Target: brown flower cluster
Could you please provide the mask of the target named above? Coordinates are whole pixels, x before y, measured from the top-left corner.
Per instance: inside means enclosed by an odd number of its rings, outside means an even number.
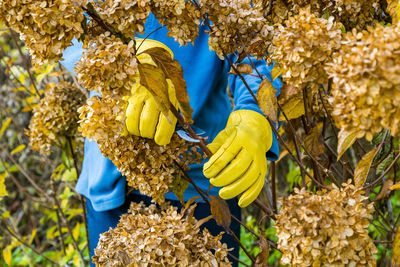
[[[128,44],[124,44],[120,39],[107,32],[89,41],[81,59],[76,65],[75,70],[77,74],[78,81],[88,89],[101,93],[103,96],[116,94],[122,96],[129,95],[132,87],[136,80],[138,71],[137,70],[137,61],[135,55],[135,45],[133,40]]]
[[[147,0],[106,0],[104,1],[99,1],[95,3],[96,9],[102,20],[119,32],[123,34],[128,37],[133,37],[134,34],[144,34],[144,25],[151,11],[150,8],[150,3],[153,1]]]
[[[359,30],[364,29],[366,26],[375,24],[377,16],[380,11],[380,6],[379,1],[375,0],[336,0],[332,1],[328,0],[288,0],[288,4],[291,14],[297,14],[301,8],[310,8],[311,12],[320,18],[320,16],[331,15],[337,18],[345,27],[348,30],[355,28]]]
[[[358,138],[365,135],[368,140],[372,140],[373,135],[384,129],[390,129],[393,136],[398,136],[400,132],[400,25],[385,27],[378,25],[376,28],[361,32],[352,31],[347,34],[339,51],[334,54],[332,63],[328,64],[327,71],[333,79],[333,86],[332,90],[334,111],[333,112],[338,127],[347,130],[359,130]]]
[[[45,96],[34,110],[29,127],[26,133],[29,137],[32,149],[36,150],[43,154],[48,155],[51,151],[51,146],[61,146],[65,142],[65,138],[74,138],[77,134],[79,115],[78,108],[84,104],[86,97],[81,91],[70,83],[68,82],[62,81],[54,86],[48,85]]]
[[[392,23],[394,24],[399,22],[400,18],[399,16],[400,12],[400,5],[399,1],[395,0],[389,0],[387,1],[388,7],[387,5],[387,10],[390,15],[392,19]]]
[[[280,63],[284,69],[283,80],[292,85],[301,88],[308,86],[314,91],[318,90],[318,84],[324,84],[328,82],[328,77],[323,67],[327,61],[329,61],[333,52],[340,48],[342,35],[338,25],[334,22],[332,17],[328,20],[314,16],[316,15],[311,14],[309,9],[302,9],[298,15],[289,18],[286,23],[286,27],[280,26],[278,30],[279,32],[273,40],[274,51],[270,58]]]
[[[334,187],[330,192],[320,191],[315,194],[304,189],[300,191],[296,189],[294,194],[283,200],[281,212],[276,222],[277,234],[279,238],[278,247],[283,253],[281,260],[281,264],[289,264],[293,266],[376,266],[374,255],[377,250],[368,234],[367,228],[369,224],[368,220],[372,211],[372,204],[365,208],[363,192],[355,189],[353,185],[344,184],[344,188],[340,189]]]
[[[175,165],[178,163],[183,167],[192,162],[200,162],[201,156],[196,148],[176,135],[173,136],[171,143],[165,146],[158,146],[153,140],[147,139],[133,135],[124,134],[124,117],[126,106],[126,101],[114,97],[106,96],[100,99],[94,98],[90,99],[88,105],[83,106],[79,111],[81,120],[79,129],[82,133],[82,135],[97,142],[100,150],[104,156],[108,158],[117,166],[119,171],[126,177],[129,186],[135,189],[139,189],[141,193],[152,197],[155,202],[159,203],[163,203],[165,199],[164,194],[171,191],[173,181],[180,175],[179,168]]]
[[[98,267],[107,266],[188,266],[194,267],[201,266],[232,266],[228,260],[227,255],[228,250],[226,244],[220,243],[221,235],[214,237],[205,229],[201,232],[197,221],[192,214],[185,216],[183,211],[179,213],[176,207],[166,205],[162,208],[158,208],[154,205],[147,206],[142,203],[131,203],[129,213],[122,215],[117,227],[106,232],[101,235],[94,254],[93,261]],[[211,250],[215,251],[214,255]]]
[[[0,0],[0,21],[4,21],[8,23],[10,27],[21,34],[21,39],[23,39],[31,54],[33,63],[39,65],[48,62],[55,62],[61,59],[64,50],[71,45],[71,40],[75,37],[79,38],[83,31],[81,24],[84,18],[83,12],[80,5],[84,4],[85,0],[73,0],[69,1],[61,0],[55,0],[51,1],[47,0]]]
[[[248,46],[254,38],[254,35],[262,30],[269,32],[267,27],[263,29],[267,22],[263,15],[262,9],[257,4],[252,8],[250,1],[244,0],[202,0],[202,12],[208,14],[208,17],[212,23],[212,29],[209,33],[209,45],[222,60],[224,51],[227,55],[235,51],[240,47]],[[268,36],[268,33],[264,32],[264,35]]]
[[[199,33],[199,27],[201,16],[200,10],[196,8],[195,4],[190,1],[180,0],[171,0],[167,1],[163,0],[153,0],[151,6],[152,11],[155,17],[159,19],[159,23],[166,26],[169,31],[168,34],[169,37],[173,37],[175,41],[182,45],[186,45],[188,42],[193,44]]]

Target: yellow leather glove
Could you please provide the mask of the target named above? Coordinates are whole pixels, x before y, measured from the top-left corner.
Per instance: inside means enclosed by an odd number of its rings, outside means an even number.
[[[158,145],[165,145],[169,143],[174,132],[177,120],[173,114],[169,111],[169,116],[172,123],[169,123],[166,117],[161,112],[149,91],[139,83],[139,75],[137,81],[137,82],[131,90],[131,95],[128,99],[128,106],[126,112],[126,125],[127,131],[131,134],[147,138],[154,139]],[[158,41],[146,39],[141,45],[142,39],[137,39],[136,43],[139,48],[138,53],[153,47],[161,47],[168,50],[173,58],[173,53],[168,47]],[[176,97],[174,86],[170,79],[167,79],[170,102],[178,109],[178,101]],[[140,63],[147,63],[156,66],[156,64],[148,54],[141,54],[137,56]]]
[[[272,133],[270,124],[262,115],[257,112],[249,110],[241,110],[231,113],[225,129],[220,132],[208,147],[213,154],[209,161],[204,165],[203,170],[204,175],[209,178],[212,185],[219,187],[223,187],[219,192],[220,197],[224,199],[229,199],[242,194],[238,203],[240,207],[246,207],[256,199],[263,187],[265,178],[267,171],[267,164],[266,153],[270,148],[272,144]]]

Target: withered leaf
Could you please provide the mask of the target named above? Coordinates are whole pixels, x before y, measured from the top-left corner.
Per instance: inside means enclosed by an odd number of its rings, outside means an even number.
[[[341,129],[338,135],[338,145],[337,149],[338,155],[337,160],[339,160],[346,150],[352,146],[357,139],[357,134],[358,134],[357,130],[356,130],[349,132],[343,129]]]
[[[321,131],[320,127],[316,126],[317,127],[312,128],[309,134],[305,137],[304,142],[305,147],[310,154],[314,157],[318,157],[319,155],[323,154],[325,149],[324,145],[319,142],[319,138]]]
[[[268,79],[264,79],[260,85],[259,89],[257,93],[257,99],[262,112],[272,120],[277,123],[277,105],[276,90]]]
[[[168,84],[166,80],[166,77],[163,71],[159,68],[147,63],[138,64],[138,68],[140,75],[140,84],[149,90],[158,106],[170,123],[171,121],[169,117],[169,112],[171,104],[169,100],[168,89]]]
[[[177,175],[173,181],[172,186],[172,192],[175,194],[182,204],[184,204],[184,193],[188,187],[189,186],[189,182],[179,175]]]
[[[391,265],[394,267],[399,267],[400,265],[400,230],[399,232],[400,227],[399,227],[396,232],[394,240],[392,246],[392,252]]]
[[[381,191],[377,196],[375,200],[375,201],[378,200],[386,198],[390,193],[391,189],[391,188],[393,185],[393,181],[391,180],[386,180],[383,185]]]
[[[357,188],[361,188],[364,184],[366,180],[373,160],[376,154],[377,150],[377,147],[369,152],[365,155],[363,157],[359,162],[356,167],[354,174],[354,178],[355,184]]]
[[[210,203],[211,213],[217,224],[225,228],[226,229],[228,229],[231,223],[231,216],[230,212],[229,207],[225,200],[218,196],[210,196]]]
[[[273,81],[277,78],[283,73],[283,69],[279,66],[278,65],[277,63],[272,70],[271,72],[271,76]]]
[[[300,88],[286,84],[281,88],[281,92],[279,98],[279,103],[281,106],[283,111],[289,120],[298,118],[305,114],[304,104],[303,99],[303,94]],[[280,116],[281,120],[285,120],[286,119],[284,115]]]
[[[256,258],[256,260],[255,267],[263,267],[267,266],[269,257],[269,246],[266,239],[263,235],[260,235],[260,251]]]
[[[244,75],[251,74],[253,71],[253,69],[251,65],[247,63],[241,63],[237,65],[236,68],[239,72],[239,73]],[[230,72],[230,74],[236,74],[236,71],[232,68]]]
[[[202,225],[207,222],[214,217],[211,215],[208,216],[202,219],[197,222],[196,227],[198,228]]]
[[[193,110],[189,102],[189,96],[187,92],[187,85],[183,77],[183,71],[182,67],[178,61],[172,59],[170,53],[166,50],[162,48],[158,47],[154,47],[146,50],[143,52],[150,55],[156,64],[164,73],[166,77],[171,80],[174,85],[175,89],[176,96],[179,103],[180,110],[181,110],[183,115],[186,122],[191,124],[193,123],[192,116]]]

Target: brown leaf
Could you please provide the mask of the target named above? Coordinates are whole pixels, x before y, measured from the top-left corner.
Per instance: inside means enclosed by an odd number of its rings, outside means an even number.
[[[256,258],[256,260],[255,267],[263,267],[267,266],[269,257],[269,246],[266,239],[263,235],[260,235],[260,251]]]
[[[197,224],[196,222],[196,227],[198,228],[202,225],[207,222],[214,217],[211,215],[207,217],[200,220],[198,220]]]
[[[355,130],[350,132],[346,132],[348,131],[341,129],[338,135],[338,145],[337,149],[338,155],[337,159],[338,161],[348,148],[350,148],[357,139],[357,133],[359,133]]]
[[[265,41],[260,38],[255,38],[257,39],[253,39],[251,44],[250,45],[248,49],[248,54],[253,54],[255,50],[256,51],[258,47],[264,43],[264,42]]]
[[[393,184],[393,181],[391,180],[386,180],[384,183],[380,192],[377,196],[375,200],[375,201],[378,200],[386,198],[390,193],[391,192],[391,188]]]
[[[277,105],[276,90],[268,79],[264,79],[260,85],[259,89],[257,93],[257,99],[259,103],[261,109],[263,113],[276,123],[277,121]]]
[[[175,194],[182,204],[184,204],[184,193],[188,187],[189,186],[189,182],[181,177],[180,175],[177,175],[173,181],[172,184],[172,192]]]
[[[239,72],[239,73],[244,75],[251,74],[253,71],[253,69],[251,65],[247,63],[241,63],[236,66],[236,68]],[[230,72],[230,74],[236,74],[236,71],[232,68]]]
[[[189,96],[187,92],[187,85],[183,77],[183,70],[180,64],[177,60],[172,60],[170,53],[166,50],[162,48],[158,47],[154,47],[146,50],[143,52],[150,55],[156,64],[164,73],[166,77],[171,80],[174,85],[177,99],[178,100],[180,109],[185,119],[185,121],[191,124],[193,123],[192,116],[193,110],[189,102]]]
[[[226,229],[228,229],[231,223],[231,216],[230,212],[229,207],[225,200],[218,196],[210,196],[210,203],[211,213],[217,224],[225,228]]]
[[[366,180],[373,160],[376,154],[377,150],[377,147],[369,152],[365,155],[363,157],[359,162],[356,167],[354,174],[354,178],[355,184],[357,188],[361,188],[364,184]]]
[[[399,227],[396,232],[392,246],[392,251],[391,266],[395,267],[399,267],[400,265],[400,230],[399,232],[400,227]]]
[[[138,64],[138,68],[140,75],[140,84],[148,89],[161,111],[170,122],[169,113],[170,108],[171,104],[169,100],[168,91],[168,84],[166,80],[166,77],[163,71],[159,68],[147,63]]]
[[[317,127],[312,128],[309,134],[305,137],[304,141],[304,145],[307,150],[313,157],[317,157],[322,154],[323,154],[325,149],[324,145],[319,142],[319,138],[320,136],[321,130],[319,126],[315,126]]]

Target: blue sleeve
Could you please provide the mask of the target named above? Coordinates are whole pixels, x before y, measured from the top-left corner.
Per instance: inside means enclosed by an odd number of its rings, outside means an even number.
[[[229,87],[232,92],[234,100],[234,111],[239,110],[252,110],[263,114],[259,107],[254,100],[252,96],[238,75],[229,75]],[[251,57],[252,62],[257,69],[260,74],[265,76],[268,80],[272,82],[274,88],[277,89],[277,95],[279,95],[282,84],[280,78],[276,78],[273,82],[271,76],[271,72],[275,64],[268,66],[264,60],[257,60],[253,57]],[[257,75],[257,73],[254,69],[252,75],[243,75],[243,76],[250,88],[254,95],[257,96],[257,92],[260,84],[261,84],[261,79]],[[270,149],[267,153],[267,158],[272,161],[276,161],[279,157],[279,148],[276,135],[273,131],[273,140],[272,145]],[[246,58],[241,63],[247,63],[251,65],[250,59]],[[234,62],[234,56],[230,56],[231,61]]]

